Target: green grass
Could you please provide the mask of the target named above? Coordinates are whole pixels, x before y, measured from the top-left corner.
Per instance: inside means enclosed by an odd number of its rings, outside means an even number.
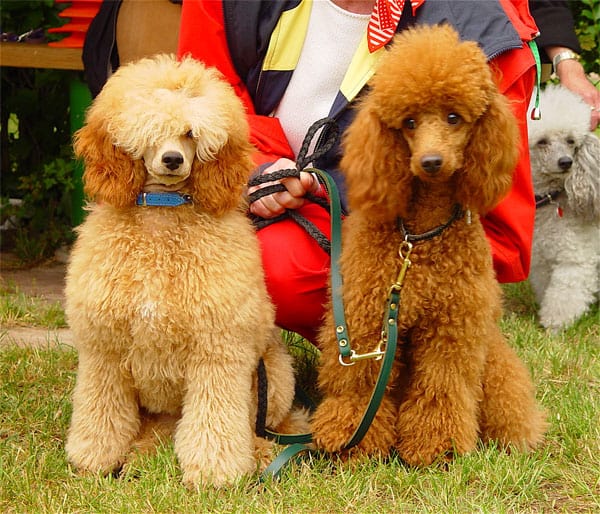
[[[6,328],[18,325],[37,326],[41,327],[56,328],[66,327],[65,315],[60,302],[49,302],[37,297],[27,295],[12,285],[0,285],[0,326]]]
[[[341,465],[315,453],[288,465],[279,480],[259,484],[255,477],[245,478],[232,487],[218,491],[190,492],[180,484],[181,474],[171,445],[162,446],[156,455],[138,458],[122,478],[76,475],[67,463],[64,451],[64,440],[71,413],[70,396],[75,381],[76,353],[68,346],[50,346],[43,349],[0,347],[0,419],[0,512],[31,513],[152,513],[156,512],[323,513],[521,513],[546,512],[587,513],[600,512],[600,328],[598,308],[561,334],[551,335],[537,327],[529,287],[521,284],[505,289],[509,310],[502,321],[503,330],[533,373],[540,401],[548,411],[550,425],[545,446],[530,454],[508,454],[487,445],[452,462],[447,468],[411,469],[395,458],[384,461],[373,459]],[[299,361],[315,357],[293,338],[288,341]],[[299,362],[298,373],[310,373],[310,365]]]

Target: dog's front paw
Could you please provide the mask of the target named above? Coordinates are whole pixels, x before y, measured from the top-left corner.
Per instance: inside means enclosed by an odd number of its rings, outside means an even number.
[[[407,464],[411,466],[428,466],[435,462],[450,462],[454,456],[454,452],[451,443],[444,439],[430,440],[425,441],[420,436],[412,437],[405,437],[399,440],[396,444],[396,448],[401,459]]]
[[[405,405],[401,408],[398,420],[398,439],[395,446],[401,458],[408,464],[414,466],[426,466],[438,461],[450,461],[455,454],[462,454],[475,449],[477,438],[477,426],[475,417],[453,413],[448,409],[429,409],[413,404],[410,408]]]
[[[68,460],[79,472],[86,472],[99,473],[107,475],[120,469],[125,461],[127,449],[120,449],[116,446],[112,447],[103,447],[95,441],[87,440],[79,440],[73,437],[69,437],[65,446]]]
[[[318,448],[330,453],[336,453],[346,456],[352,454],[381,455],[387,455],[395,440],[395,410],[390,402],[384,399],[378,410],[376,415],[363,439],[350,451],[344,449],[354,434],[364,415],[366,406],[356,404],[356,398],[348,397],[324,398],[313,416],[311,425],[313,436],[313,441]]]
[[[180,429],[175,438],[175,449],[183,474],[183,482],[188,488],[199,490],[212,486],[218,488],[230,485],[243,476],[257,471],[257,462],[255,458],[255,440],[249,430],[247,434],[238,433],[238,438],[225,436],[217,437],[213,434],[201,433],[183,433]]]
[[[578,312],[574,314],[567,314],[563,313],[563,308],[559,311],[546,308],[547,309],[541,308],[539,314],[539,319],[540,325],[552,334],[557,334],[574,322],[582,313]]]
[[[539,313],[539,320],[541,325],[553,333],[557,333],[569,326],[586,313],[595,299],[593,292],[588,290],[584,284],[573,284],[569,295],[565,295],[564,291],[557,292],[558,287],[547,291],[540,305]]]
[[[109,474],[120,468],[125,461],[130,450],[134,438],[140,428],[140,421],[137,406],[126,405],[118,412],[108,412],[110,403],[85,399],[82,406],[82,397],[76,395],[71,423],[66,441],[65,448],[69,462],[79,470],[97,473]],[[101,411],[89,407],[107,407]]]
[[[257,471],[257,462],[253,459],[251,455],[241,455],[234,459],[223,457],[216,462],[192,463],[182,463],[183,479],[183,483],[188,489],[200,491],[209,488],[221,488],[232,485],[237,480],[248,474]]]

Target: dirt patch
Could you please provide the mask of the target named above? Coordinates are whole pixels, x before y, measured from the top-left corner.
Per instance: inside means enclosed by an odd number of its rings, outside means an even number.
[[[40,348],[54,347],[62,345],[73,346],[72,332],[67,328],[54,329],[18,326],[20,327],[13,327],[0,331],[0,347],[5,346],[32,347]]]
[[[57,260],[52,260],[36,266],[27,268],[19,267],[19,261],[14,255],[7,253],[0,253],[0,287],[14,289],[25,294],[50,303],[58,302],[64,307],[65,298],[64,293],[66,264]],[[72,336],[69,328],[53,329],[34,327],[19,326],[7,328],[0,327],[0,345],[11,345],[44,347],[62,344],[72,345]]]
[[[10,254],[1,253],[0,256],[0,273],[3,287],[16,287],[17,290],[30,296],[34,296],[50,302],[60,302],[64,307],[64,292],[66,268],[66,264],[53,260],[38,266],[27,268],[19,268],[17,259]]]

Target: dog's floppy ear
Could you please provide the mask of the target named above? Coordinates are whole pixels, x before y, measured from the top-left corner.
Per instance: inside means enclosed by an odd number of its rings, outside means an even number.
[[[250,157],[252,153],[252,147],[248,141],[247,134],[238,134],[231,132],[227,142],[219,151],[213,160],[203,162],[195,158],[190,178],[191,191],[196,205],[201,209],[215,216],[219,216],[241,205],[242,197],[242,191],[254,166]]]
[[[487,109],[475,122],[469,142],[465,152],[465,166],[457,176],[456,186],[458,202],[476,212],[484,214],[493,208],[508,192],[511,186],[513,173],[517,163],[519,154],[519,133],[516,119],[511,110],[505,97],[496,91],[494,91]]]
[[[400,132],[384,125],[375,112],[371,109],[367,100],[358,110],[355,118],[345,134],[343,142],[344,153],[340,164],[347,183],[347,193],[350,210],[362,212],[375,221],[390,221],[399,216],[404,217],[406,213],[412,176],[409,170],[410,155],[408,146]]]
[[[578,216],[588,221],[597,220],[600,218],[600,176],[598,164],[600,157],[600,139],[591,132],[586,134],[581,145],[578,147],[571,172],[565,181],[565,189],[567,193],[568,203]]]
[[[102,123],[90,118],[85,126],[76,132],[74,138],[74,148],[76,156],[83,159],[85,167],[83,178],[85,193],[93,200],[107,203],[116,207],[125,207],[133,204],[145,181],[145,170],[141,160],[134,161],[130,156],[120,149],[114,146],[106,129]]]

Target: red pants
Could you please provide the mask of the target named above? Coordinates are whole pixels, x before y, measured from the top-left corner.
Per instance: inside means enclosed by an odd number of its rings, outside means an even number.
[[[298,333],[311,342],[315,342],[317,333],[323,318],[329,280],[330,257],[305,230],[289,218],[272,224],[258,231],[268,291],[276,307],[276,322],[280,327]],[[308,202],[297,212],[311,221],[329,238],[331,233],[329,212],[317,205]]]

